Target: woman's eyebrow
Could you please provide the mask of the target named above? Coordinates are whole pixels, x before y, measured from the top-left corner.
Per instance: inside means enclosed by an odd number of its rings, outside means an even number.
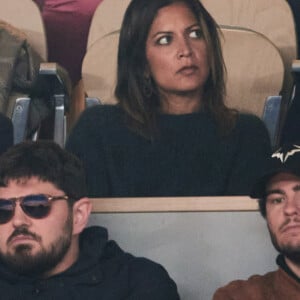
[[[151,36],[149,37],[151,38],[155,38],[156,36],[163,35],[167,35],[165,34],[170,35],[172,34],[172,31],[159,31],[155,33]]]
[[[170,35],[174,33],[173,32],[168,30],[163,30],[161,31],[155,32],[154,34],[150,36],[150,38],[154,38],[159,35],[163,35],[166,34]],[[185,31],[188,31],[194,27],[198,27],[200,28],[199,22],[198,24],[197,22],[193,24],[188,26],[189,27],[186,27]]]

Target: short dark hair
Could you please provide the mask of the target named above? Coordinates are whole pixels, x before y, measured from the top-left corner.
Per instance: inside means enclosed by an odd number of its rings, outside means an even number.
[[[41,140],[39,141],[26,141],[11,147],[0,157],[0,186],[6,186],[10,180],[30,179],[32,177],[36,177],[42,181],[51,183],[66,193],[71,200],[69,201],[72,203],[87,195],[86,179],[84,169],[79,159],[72,154],[62,148],[57,144],[52,141]]]
[[[266,215],[266,198],[264,197],[258,199],[259,210],[261,214],[265,219]]]
[[[226,93],[225,88],[225,68],[218,31],[219,27],[204,7],[199,0],[132,0],[125,13],[120,33],[118,53],[117,80],[115,95],[126,114],[130,128],[142,135],[146,137],[152,137],[155,130],[156,116],[159,110],[159,100],[157,88],[152,80],[153,93],[150,97],[145,90],[145,72],[147,64],[146,53],[146,41],[152,24],[160,8],[179,2],[184,3],[193,12],[203,31],[203,37],[207,44],[208,57],[210,69],[210,73],[204,88],[204,97],[203,108],[214,117],[218,126],[220,132],[224,134],[229,133],[235,124],[237,112],[226,107],[224,99]]]

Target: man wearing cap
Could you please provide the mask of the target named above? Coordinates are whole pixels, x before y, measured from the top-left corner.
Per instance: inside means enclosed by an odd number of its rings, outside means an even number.
[[[279,253],[276,261],[279,267],[276,271],[268,273],[264,275],[256,275],[252,276],[247,280],[237,280],[230,283],[224,287],[218,289],[213,296],[213,300],[227,299],[260,300],[278,299],[287,300],[300,299],[300,143],[282,147],[271,155],[271,157],[267,162],[267,169],[265,175],[257,182],[252,191],[251,198],[259,198],[259,208],[262,215],[266,220],[273,245]]]

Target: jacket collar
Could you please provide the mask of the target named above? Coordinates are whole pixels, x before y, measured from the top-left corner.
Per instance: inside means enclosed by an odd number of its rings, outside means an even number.
[[[300,279],[289,267],[286,263],[286,262],[283,255],[281,254],[277,256],[276,262],[281,269],[283,269],[289,276],[293,278],[299,283],[300,283]]]

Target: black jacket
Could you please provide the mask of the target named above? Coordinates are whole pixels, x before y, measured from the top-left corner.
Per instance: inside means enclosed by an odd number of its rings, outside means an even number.
[[[4,115],[0,113],[0,154],[4,153],[9,147],[13,145],[13,126],[11,120]]]
[[[135,300],[174,300],[180,299],[177,292],[176,284],[172,281],[163,267],[144,258],[137,258],[121,250],[115,242],[107,240],[107,232],[105,228],[97,227],[90,227],[83,232],[80,239],[80,256],[78,260],[74,265],[64,272],[43,280],[19,276],[11,273],[1,264],[0,267],[0,299],[11,300],[32,300],[37,299],[50,300],[66,300],[70,299],[75,300],[91,300],[95,299],[100,300]]]

